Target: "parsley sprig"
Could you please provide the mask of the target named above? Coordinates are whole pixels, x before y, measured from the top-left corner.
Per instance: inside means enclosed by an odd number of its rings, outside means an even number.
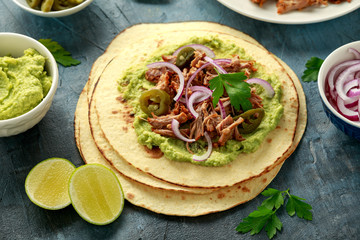
[[[236,229],[238,232],[245,233],[250,232],[251,235],[258,234],[265,226],[265,230],[269,239],[271,239],[276,235],[277,231],[281,231],[283,226],[279,218],[277,217],[276,212],[283,206],[285,201],[285,197],[288,197],[288,200],[286,204],[286,210],[289,216],[293,216],[296,214],[300,218],[308,220],[312,220],[312,213],[310,210],[312,209],[311,205],[304,202],[306,200],[291,194],[289,189],[282,191],[277,190],[272,188],[269,188],[262,192],[262,196],[267,196],[268,198],[262,202],[261,206],[260,206],[247,217],[238,225]]]
[[[244,112],[245,111],[252,109],[252,105],[249,99],[251,96],[251,92],[250,85],[243,80],[248,79],[243,72],[237,72],[239,73],[220,74],[209,81],[210,85],[210,89],[213,90],[213,105],[216,106],[219,101],[220,97],[224,95],[224,87],[229,97],[231,105],[237,110],[240,110],[240,105]]]
[[[80,61],[73,58],[72,59],[71,53],[65,50],[58,42],[54,41],[51,39],[39,39],[39,42],[43,44],[53,55],[56,61],[65,67],[68,67],[77,65],[81,63]]]
[[[305,65],[307,69],[303,72],[303,74],[301,78],[304,82],[317,81],[317,77],[321,66],[324,60],[321,59],[317,57],[312,57],[307,61]]]

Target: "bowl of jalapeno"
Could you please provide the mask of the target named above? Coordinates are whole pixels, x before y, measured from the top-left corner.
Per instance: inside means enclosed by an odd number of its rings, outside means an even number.
[[[78,12],[88,6],[93,0],[12,0],[15,4],[24,10],[38,16],[47,17],[62,17],[70,15]]]

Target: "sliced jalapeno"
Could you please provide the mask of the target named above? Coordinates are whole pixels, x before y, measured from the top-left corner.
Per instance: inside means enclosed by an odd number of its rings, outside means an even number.
[[[53,9],[53,10],[58,11],[64,10],[75,6],[76,5],[70,4],[70,1],[64,1],[58,0],[54,0]]]
[[[41,1],[42,0],[27,0],[27,2],[31,8],[35,8],[38,7]]]
[[[54,3],[54,0],[44,0],[41,4],[41,11],[46,12],[50,12]]]
[[[180,68],[184,68],[186,66],[190,64],[194,56],[194,53],[195,49],[191,47],[184,47],[178,54],[176,60],[176,66]]]
[[[243,134],[247,134],[252,132],[255,131],[260,124],[265,114],[265,112],[263,108],[255,108],[257,109],[252,109],[245,112],[239,115],[240,118],[241,116],[244,120],[238,127],[239,133]]]
[[[151,117],[151,113],[153,113],[158,116],[166,113],[169,111],[169,107],[171,102],[170,97],[168,93],[162,90],[153,88],[142,93],[139,99],[140,104],[140,108],[147,114]]]

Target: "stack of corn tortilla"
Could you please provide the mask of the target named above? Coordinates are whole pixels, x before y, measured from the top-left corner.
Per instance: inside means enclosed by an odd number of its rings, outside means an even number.
[[[147,209],[151,211],[168,215],[187,216],[197,216],[225,210],[246,202],[257,196],[275,177],[285,161],[296,148],[305,130],[307,118],[305,96],[299,80],[292,70],[282,61],[268,51],[254,39],[239,31],[223,25],[207,22],[183,22],[179,23],[155,24],[144,24],[136,25],[125,30],[116,37],[108,47],[104,54],[97,59],[92,68],[88,81],[79,98],[75,114],[75,135],[76,143],[85,163],[97,163],[107,166],[115,172],[121,182],[126,198],[130,203]],[[131,109],[123,99],[118,89],[118,80],[132,64],[144,62],[146,56],[160,46],[170,45],[173,41],[184,41],[192,36],[204,36],[214,34],[220,38],[240,46],[258,63],[262,65],[268,71],[277,75],[281,82],[283,94],[281,101],[284,108],[284,113],[277,127],[268,134],[258,150],[253,153],[240,154],[233,162],[221,167],[211,167],[201,166],[187,162],[181,162],[170,160],[163,156],[155,157],[139,144],[132,124]]]

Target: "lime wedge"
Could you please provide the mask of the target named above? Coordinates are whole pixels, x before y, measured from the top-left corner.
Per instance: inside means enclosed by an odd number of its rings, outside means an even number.
[[[111,223],[119,217],[122,211],[124,204],[124,196],[122,188],[118,179],[114,173],[109,169],[99,164],[88,164],[77,168],[70,178],[69,187],[69,193],[73,207],[83,219],[93,224],[99,225],[103,225]]]
[[[39,163],[34,167],[30,171],[25,181],[25,189],[28,196],[31,201],[35,204],[43,208],[51,210],[56,210],[61,209],[67,206],[71,203],[68,191],[68,183],[70,178],[76,167],[69,161],[65,159],[59,158],[50,158]]]

